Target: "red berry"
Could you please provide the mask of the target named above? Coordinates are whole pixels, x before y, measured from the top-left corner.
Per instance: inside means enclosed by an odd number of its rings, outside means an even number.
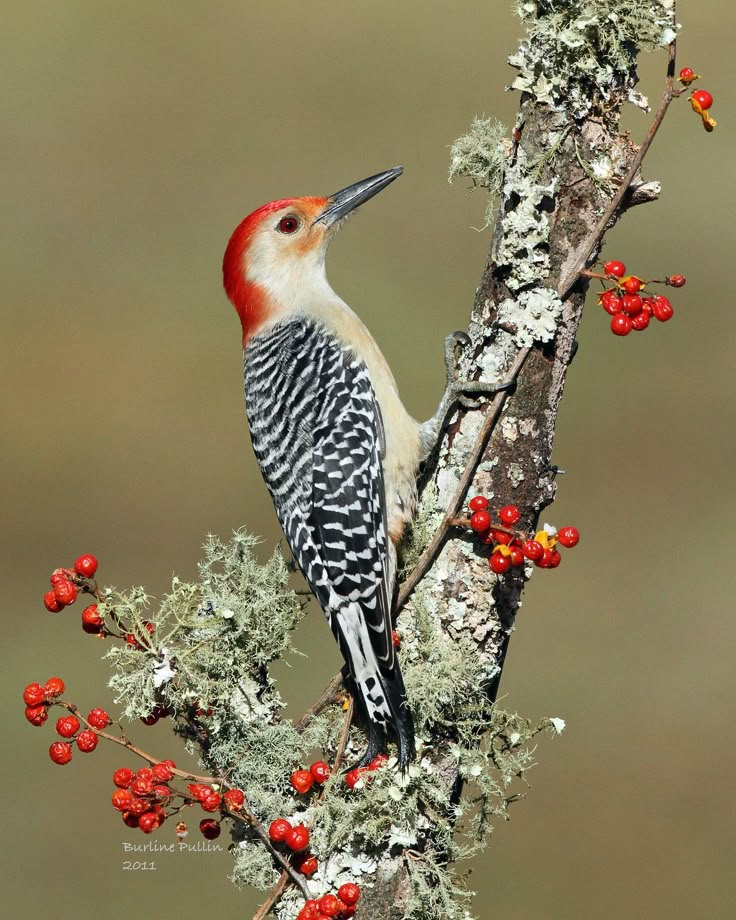
[[[107,713],[102,708],[94,708],[89,714],[87,720],[94,728],[103,729],[112,723],[112,721]]]
[[[62,679],[57,677],[51,677],[46,682],[44,686],[45,695],[47,699],[59,696],[65,691],[65,685]]]
[[[613,290],[607,290],[600,296],[600,301],[603,306],[605,311],[611,315],[614,315],[621,312],[623,305],[623,299]]]
[[[489,564],[492,571],[497,574],[502,574],[508,571],[512,565],[512,560],[510,556],[504,555],[499,552],[495,552],[490,555]]]
[[[491,530],[490,534],[491,540],[485,542],[493,542],[497,544],[508,545],[514,539],[513,535],[497,530]]]
[[[52,612],[58,612],[62,610],[64,605],[57,600],[54,590],[51,590],[44,594],[43,601],[46,609]]]
[[[620,336],[624,336],[629,334],[633,327],[631,318],[624,314],[618,314],[611,319],[611,329],[614,334]]]
[[[546,547],[543,547],[543,554],[535,563],[538,567],[547,568],[551,567],[550,563],[552,558],[552,550]]]
[[[221,830],[219,822],[213,819],[203,819],[200,821],[199,828],[201,833],[206,839],[213,840],[219,837]]]
[[[43,725],[47,721],[48,715],[48,708],[44,705],[38,705],[36,706],[27,706],[25,709],[25,718],[33,725],[39,727]]]
[[[670,285],[677,288],[684,286],[686,283],[686,278],[681,275],[672,275],[667,279],[669,284]]]
[[[604,265],[604,271],[606,275],[618,278],[620,278],[624,276],[626,272],[626,267],[623,262],[616,260],[606,261]]]
[[[146,777],[141,777],[139,774],[133,782],[130,788],[133,794],[137,796],[144,796],[152,793],[154,785],[153,779]]]
[[[147,716],[139,718],[144,725],[149,726],[155,725],[159,721],[159,717],[158,713],[154,711]]]
[[[38,683],[31,683],[24,688],[23,695],[23,699],[27,706],[37,706],[46,701],[46,693],[44,688]]]
[[[52,573],[49,580],[52,587],[61,582],[67,580],[74,574],[72,569],[62,568],[57,568]]]
[[[144,799],[138,797],[134,797],[129,807],[130,812],[138,816],[142,815],[149,810],[149,803]]]
[[[309,831],[307,827],[301,824],[293,827],[289,830],[284,839],[287,846],[292,850],[296,852],[306,850],[309,845],[310,839]]]
[[[195,798],[202,801],[212,794],[214,791],[210,786],[202,784],[189,784],[187,788],[189,793]]]
[[[167,765],[173,772],[176,768],[176,765],[174,761],[170,759],[166,759],[162,761],[161,762],[161,763]]]
[[[298,862],[298,869],[305,877],[311,877],[318,870],[318,860],[314,855],[308,854],[303,859]]]
[[[580,535],[578,529],[572,526],[566,526],[557,531],[557,538],[559,543],[566,547],[570,548],[575,546],[579,543]]]
[[[513,505],[507,505],[500,509],[499,514],[499,520],[508,526],[512,526],[518,522],[521,516],[518,508]]]
[[[92,554],[84,554],[76,559],[74,566],[74,570],[80,575],[87,578],[91,578],[95,573],[98,567],[98,561]]]
[[[154,781],[154,774],[152,768],[148,767],[144,767],[139,770],[136,775],[136,779],[147,780]]]
[[[343,902],[333,895],[328,894],[321,897],[318,902],[321,910],[324,915],[328,917],[336,917],[340,915],[344,906]]]
[[[713,97],[708,91],[700,89],[693,92],[692,97],[698,104],[702,110],[707,110],[713,105]]]
[[[319,784],[324,784],[331,774],[331,768],[325,761],[315,761],[310,767],[310,772],[315,782]]]
[[[219,793],[213,792],[201,801],[201,806],[204,811],[209,812],[214,812],[218,810],[222,802],[222,797]]]
[[[167,763],[156,763],[151,767],[151,771],[156,779],[160,780],[163,784],[168,782],[174,774],[172,773],[171,768]]]
[[[486,511],[478,511],[473,513],[470,519],[470,527],[476,532],[481,533],[486,531],[489,529],[491,522],[490,514]]]
[[[134,828],[138,828],[138,818],[135,814],[130,812],[127,812],[122,814],[123,821],[127,827]]]
[[[558,550],[554,549],[553,548],[550,558],[548,566],[550,568],[555,568],[560,565],[561,559],[561,555]]]
[[[384,754],[378,754],[367,766],[368,771],[374,771],[381,768],[388,763],[388,757]]]
[[[644,282],[639,278],[635,276],[629,276],[622,284],[622,286],[627,293],[634,294],[638,292],[643,286]]]
[[[172,791],[168,785],[161,783],[154,785],[152,793],[155,798],[160,801],[165,801],[171,797]]]
[[[65,606],[72,604],[77,599],[78,591],[76,584],[65,578],[59,580],[54,586],[54,592],[57,602]]]
[[[665,322],[672,318],[674,312],[671,304],[668,298],[658,295],[657,295],[652,306],[652,311],[655,318],[661,322]]]
[[[133,797],[130,791],[126,789],[116,789],[112,795],[112,804],[115,809],[122,812],[129,810]]]
[[[160,826],[161,820],[160,815],[153,811],[147,811],[138,817],[138,826],[145,834],[150,834]]]
[[[353,789],[362,777],[365,770],[364,768],[355,768],[345,773],[345,780],[348,788]]]
[[[695,77],[694,72],[690,67],[685,67],[681,69],[679,75],[679,79],[684,82],[689,82]]]
[[[306,901],[300,912],[297,916],[297,920],[319,920],[322,915],[320,910],[318,901],[311,899]]]
[[[129,787],[135,778],[134,772],[128,768],[120,768],[113,773],[113,782],[115,786],[125,789]]]
[[[394,648],[397,649],[400,647],[401,641],[401,636],[396,630],[392,630],[392,643]]]
[[[89,633],[99,633],[103,625],[103,619],[99,612],[97,604],[92,604],[84,609],[81,616],[82,622],[82,628]]]
[[[636,331],[642,331],[647,328],[650,323],[651,314],[648,310],[644,309],[641,312],[632,318],[632,328]]]
[[[49,749],[49,753],[52,761],[60,765],[66,765],[72,758],[72,749],[70,744],[66,742],[54,742]]]
[[[287,835],[292,829],[290,822],[285,819],[281,818],[272,822],[268,830],[269,837],[272,842],[281,842],[285,840]]]
[[[74,736],[80,727],[80,722],[75,716],[70,715],[59,718],[56,723],[56,731],[61,737],[70,738]]]
[[[357,903],[361,894],[361,889],[356,883],[344,883],[338,890],[337,895],[339,899],[349,906],[351,906]]]
[[[487,509],[489,504],[487,499],[483,496],[476,496],[470,500],[469,504],[469,508],[472,512],[483,511]]]
[[[87,729],[80,732],[76,739],[77,746],[81,752],[87,753],[93,751],[97,746],[99,742],[99,738],[96,732]]]
[[[510,557],[512,565],[516,567],[523,565],[524,561],[524,554],[519,546],[511,546],[511,555]]]
[[[224,794],[223,798],[226,806],[229,810],[237,811],[241,809],[245,802],[245,796],[242,790],[238,789],[229,789]]]
[[[304,794],[310,790],[315,782],[310,771],[306,770],[297,770],[291,774],[290,781],[293,788],[300,794]]]
[[[544,551],[542,544],[535,540],[531,539],[522,542],[521,549],[525,557],[533,561],[539,560],[542,556]]]
[[[643,308],[643,298],[638,294],[625,294],[622,300],[622,308],[624,312],[630,316],[640,313]]]

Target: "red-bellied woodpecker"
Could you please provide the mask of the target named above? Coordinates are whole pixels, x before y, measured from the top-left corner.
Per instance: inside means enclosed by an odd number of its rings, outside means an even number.
[[[242,321],[246,406],[253,447],[288,543],[331,627],[353,679],[357,704],[369,731],[369,745],[360,762],[366,764],[386,748],[386,728],[392,728],[398,743],[398,759],[404,766],[414,754],[413,725],[392,640],[392,608],[396,584],[396,547],[417,506],[417,469],[433,448],[450,405],[464,392],[489,392],[496,388],[479,383],[457,384],[453,369],[454,347],[460,333],[446,340],[448,388],[436,414],[426,423],[417,423],[403,406],[388,364],[365,325],[329,286],[324,268],[327,245],[344,217],[399,176],[403,170],[399,166],[350,186],[329,197],[306,197],[277,200],[257,209],[239,224],[228,243],[223,262],[224,286]]]

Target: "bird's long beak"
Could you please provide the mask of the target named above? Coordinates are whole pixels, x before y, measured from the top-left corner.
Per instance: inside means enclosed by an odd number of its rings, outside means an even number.
[[[403,173],[403,167],[398,166],[353,184],[339,191],[328,198],[326,207],[313,223],[322,223],[328,227],[334,224],[387,186]]]

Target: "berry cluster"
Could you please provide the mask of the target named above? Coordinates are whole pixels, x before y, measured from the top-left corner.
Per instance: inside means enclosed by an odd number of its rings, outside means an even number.
[[[344,883],[338,890],[337,895],[327,894],[317,899],[311,899],[307,901],[298,914],[296,920],[336,920],[340,920],[354,916],[361,893],[360,887],[354,883]]]
[[[293,772],[290,778],[290,783],[297,793],[302,794],[306,794],[316,785],[322,786],[327,780],[331,774],[331,768],[325,761],[314,761],[308,770],[304,769]]]
[[[670,300],[661,294],[648,295],[644,290],[646,284],[662,283],[675,288],[683,287],[687,280],[681,275],[672,275],[661,281],[645,281],[635,275],[626,275],[626,265],[618,260],[609,260],[603,266],[604,274],[591,272],[585,273],[590,277],[598,278],[605,282],[613,282],[614,286],[602,289],[598,297],[598,302],[611,317],[610,328],[615,335],[626,336],[632,331],[644,331],[649,325],[652,317],[661,322],[665,322],[672,318],[674,312]]]
[[[711,117],[708,111],[714,102],[712,94],[706,90],[695,90],[690,97],[690,101],[693,111],[701,117],[703,125],[706,131],[710,132],[717,126],[717,122]],[[687,67],[681,69],[679,76],[679,80],[684,87],[688,87],[694,82],[700,78],[700,74],[695,74],[691,68]]]
[[[176,764],[171,760],[158,761],[133,748],[126,740],[108,734],[104,731],[113,721],[103,708],[93,708],[85,719],[76,706],[60,699],[65,689],[64,681],[57,677],[52,677],[43,686],[38,683],[27,684],[23,692],[26,719],[33,725],[41,726],[47,721],[49,708],[54,704],[67,711],[56,721],[56,732],[64,740],[52,743],[48,752],[54,764],[65,765],[71,761],[73,755],[72,740],[80,752],[89,753],[97,747],[101,736],[135,750],[151,764],[136,772],[128,768],[119,768],[113,775],[113,782],[116,788],[112,796],[112,806],[122,813],[124,823],[129,827],[138,827],[145,833],[151,833],[163,824],[165,819],[179,813],[183,807],[199,803],[205,812],[219,812],[222,817],[235,814],[243,808],[246,799],[242,790],[232,788],[221,794],[211,785],[199,783],[190,784],[185,792],[175,789],[169,784],[176,774],[188,776],[176,770]],[[200,822],[201,833],[210,840],[220,835],[220,823],[213,819],[206,819]]]
[[[103,709],[97,708],[90,711],[83,729],[79,718],[72,712],[73,708],[58,699],[65,690],[63,679],[53,676],[42,686],[38,683],[32,683],[26,686],[23,693],[23,699],[26,705],[25,717],[33,725],[39,727],[47,722],[50,705],[58,704],[68,710],[69,714],[60,717],[56,723],[56,732],[61,738],[69,740],[53,742],[49,749],[49,754],[53,762],[63,766],[72,760],[73,750],[70,741],[74,741],[79,751],[85,753],[90,753],[97,747],[99,740],[97,732],[110,724],[112,720]]]
[[[496,513],[500,524],[494,524],[490,513],[488,499],[479,495],[469,501],[470,519],[456,523],[469,526],[480,538],[482,542],[493,547],[489,560],[490,569],[497,574],[504,574],[514,567],[521,567],[527,560],[542,568],[556,568],[561,563],[561,555],[556,548],[557,544],[571,549],[579,542],[579,531],[570,525],[559,529],[547,524],[534,535],[513,529],[522,517],[516,505],[505,505]]]
[[[85,554],[77,558],[72,569],[66,568],[56,568],[50,577],[51,589],[43,597],[45,608],[51,612],[60,612],[63,608],[72,604],[76,601],[80,589],[85,590],[90,590],[88,583],[96,573],[98,565],[97,559],[92,554]],[[83,615],[83,627],[86,622]]]

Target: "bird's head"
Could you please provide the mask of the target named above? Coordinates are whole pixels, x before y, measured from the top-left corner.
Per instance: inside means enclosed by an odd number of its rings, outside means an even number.
[[[223,262],[223,280],[226,293],[240,316],[245,342],[267,321],[298,312],[331,290],[326,279],[324,264],[328,243],[343,219],[360,205],[383,189],[403,172],[403,167],[396,167],[349,186],[328,197],[308,197],[281,199],[262,206],[243,220],[233,232],[226,249]]]

